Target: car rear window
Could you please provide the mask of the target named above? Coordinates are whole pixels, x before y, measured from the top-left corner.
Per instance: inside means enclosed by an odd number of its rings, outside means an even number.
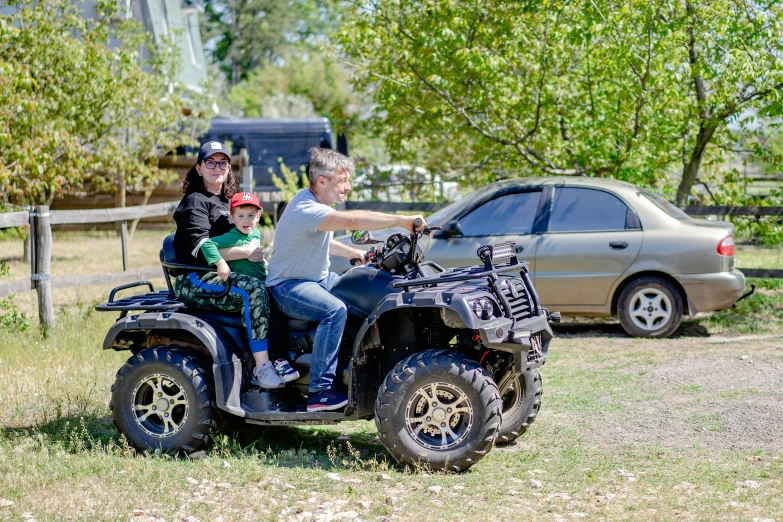
[[[649,200],[659,208],[672,217],[679,220],[686,220],[691,219],[689,215],[673,204],[659,195],[643,189],[639,191]]]
[[[565,187],[555,189],[555,193],[549,227],[549,232],[578,232],[616,230],[626,230],[628,208],[619,198],[604,191],[584,188]]]

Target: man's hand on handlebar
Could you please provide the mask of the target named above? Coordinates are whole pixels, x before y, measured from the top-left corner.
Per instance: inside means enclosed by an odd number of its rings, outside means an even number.
[[[403,226],[408,230],[412,232],[418,232],[425,228],[427,225],[426,221],[422,215],[413,215],[411,216],[402,216],[403,222]]]
[[[367,252],[363,250],[357,249],[352,249],[352,252],[347,256],[352,266],[358,266],[366,264],[371,261],[374,257],[374,252],[375,251],[371,250]]]

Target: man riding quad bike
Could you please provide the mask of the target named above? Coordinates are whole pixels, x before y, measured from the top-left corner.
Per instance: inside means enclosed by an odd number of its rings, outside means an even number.
[[[508,443],[523,433],[538,414],[542,390],[538,368],[545,362],[552,333],[548,321],[559,321],[559,315],[542,308],[524,262],[518,262],[513,242],[480,247],[476,266],[446,269],[424,260],[419,240],[438,229],[425,228],[417,232],[393,235],[382,245],[367,253],[368,264],[347,270],[331,291],[347,305],[348,321],[340,344],[336,388],[349,396],[345,411],[307,412],[307,397],[315,324],[287,318],[273,308],[269,343],[286,356],[301,377],[280,390],[261,390],[250,385],[253,361],[239,315],[191,309],[175,298],[170,280],[177,272],[206,271],[212,268],[179,264],[174,256],[173,235],[165,239],[160,255],[168,289],[156,292],[146,280],[117,287],[97,310],[121,312],[104,340],[104,349],[129,350],[132,354],[117,374],[110,405],[117,428],[135,448],[190,453],[207,447],[221,417],[234,416],[256,425],[323,424],[374,418],[381,442],[397,461],[430,469],[462,471],[476,463],[498,442]],[[121,289],[149,285],[150,293],[115,299]],[[373,243],[370,233],[358,233],[354,242]]]

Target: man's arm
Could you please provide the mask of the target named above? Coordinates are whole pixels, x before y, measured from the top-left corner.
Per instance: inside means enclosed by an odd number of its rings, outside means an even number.
[[[414,231],[413,226],[414,220],[418,218],[422,220],[422,225],[417,230],[427,225],[422,215],[405,216],[361,210],[355,210],[353,211],[335,211],[328,214],[319,224],[318,231],[357,230],[361,229],[372,230],[378,230],[396,226],[403,227],[410,231]]]
[[[329,252],[331,255],[335,255],[349,259],[349,260],[357,258],[362,260],[362,265],[364,262],[364,256],[366,251],[354,248],[335,240],[331,240],[329,247]]]

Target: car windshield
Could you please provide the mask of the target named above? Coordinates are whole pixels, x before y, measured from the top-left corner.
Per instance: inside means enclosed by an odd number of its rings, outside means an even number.
[[[428,225],[433,226],[441,226],[445,225],[446,219],[459,214],[466,208],[470,206],[476,201],[484,196],[493,190],[497,190],[497,187],[490,186],[478,190],[467,196],[441,209],[426,218]]]
[[[672,217],[679,220],[686,220],[690,219],[690,216],[673,204],[659,195],[649,191],[642,189],[639,191],[649,200],[659,208]]]

